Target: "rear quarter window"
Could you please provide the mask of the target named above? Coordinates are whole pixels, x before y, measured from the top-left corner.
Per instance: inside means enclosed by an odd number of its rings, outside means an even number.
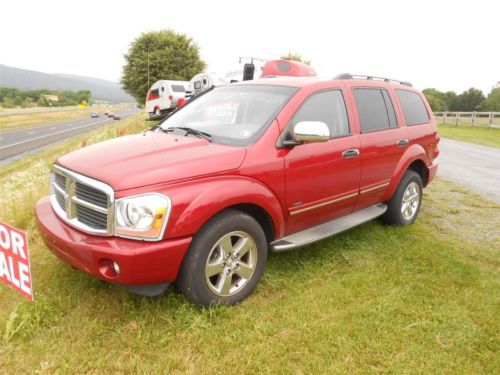
[[[429,121],[429,115],[427,111],[424,103],[420,95],[414,92],[405,90],[398,89],[396,92],[402,107],[405,119],[406,124],[409,126],[424,124],[427,124]]]

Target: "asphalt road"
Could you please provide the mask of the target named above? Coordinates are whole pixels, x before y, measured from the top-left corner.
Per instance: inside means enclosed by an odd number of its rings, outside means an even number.
[[[500,203],[500,149],[447,139],[442,137],[439,146],[441,152],[438,158],[439,164],[438,175],[446,179],[453,181],[462,186],[478,193],[490,199]]]
[[[39,148],[73,136],[78,135],[102,126],[112,123],[120,121],[120,120],[107,119],[102,113],[99,118],[86,118],[74,119],[58,123],[24,129],[0,132],[0,161],[13,159],[26,153]],[[129,108],[117,112],[122,119],[138,112],[140,110],[133,108]]]

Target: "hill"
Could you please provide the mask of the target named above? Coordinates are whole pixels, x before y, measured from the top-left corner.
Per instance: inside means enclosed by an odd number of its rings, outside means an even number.
[[[74,75],[54,73],[56,74],[50,74],[7,66],[0,64],[0,86],[27,90],[46,89],[79,91],[80,90],[91,90],[93,100],[102,100],[112,102],[134,102],[134,99],[124,91],[119,83],[111,81],[96,78]]]

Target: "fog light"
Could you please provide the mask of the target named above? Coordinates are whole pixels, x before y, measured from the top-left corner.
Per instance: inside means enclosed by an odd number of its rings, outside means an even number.
[[[110,279],[115,279],[119,276],[120,269],[119,265],[115,262],[109,259],[101,259],[98,266],[100,274],[104,276],[105,278]]]
[[[120,271],[120,269],[119,265],[115,262],[113,262],[113,270],[115,271],[116,275],[119,275]]]

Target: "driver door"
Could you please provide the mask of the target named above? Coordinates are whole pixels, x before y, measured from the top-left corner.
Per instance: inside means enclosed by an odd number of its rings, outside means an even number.
[[[341,89],[332,89],[318,92],[306,98],[288,125],[285,137],[290,137],[296,124],[303,121],[320,121],[326,123],[330,131],[330,139],[325,142],[305,143],[288,149],[284,157],[285,164],[286,201],[288,216],[287,234],[296,232],[350,213],[355,205],[359,190],[360,172],[359,150],[360,146],[359,136],[351,132],[344,100]]]

